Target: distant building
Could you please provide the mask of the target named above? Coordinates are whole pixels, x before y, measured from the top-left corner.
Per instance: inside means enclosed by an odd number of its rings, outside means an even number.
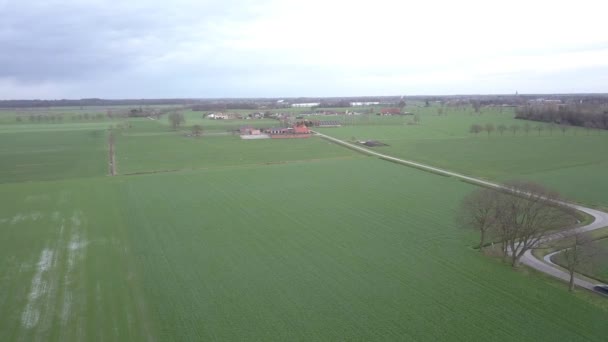
[[[319,105],[320,103],[316,102],[318,103],[295,103],[290,105],[293,107],[299,108],[306,107],[314,107]]]
[[[340,127],[342,126],[340,122],[339,121],[335,121],[332,120],[328,121],[315,121],[314,124],[315,126],[320,127]]]
[[[534,104],[561,104],[562,102],[561,100],[557,99],[546,99],[541,98],[537,99],[529,100],[529,103]]]
[[[293,127],[293,130],[294,134],[309,134],[310,132],[309,128],[305,125],[297,125]]]
[[[378,105],[381,103],[379,102],[350,102],[350,105],[354,107],[359,106],[367,106]]]
[[[244,126],[239,129],[240,135],[259,135],[261,134],[261,130],[250,126]]]
[[[310,137],[311,133],[309,129],[306,125],[301,124],[299,125],[294,125],[293,127],[285,128],[268,128],[263,130],[263,133],[268,134],[272,138],[306,138]]]
[[[207,115],[207,118],[210,119],[218,120],[223,119],[227,119],[229,118],[228,115],[221,113],[214,113]]]
[[[398,115],[402,114],[400,108],[392,107],[394,108],[383,108],[380,110],[380,114],[383,115]]]

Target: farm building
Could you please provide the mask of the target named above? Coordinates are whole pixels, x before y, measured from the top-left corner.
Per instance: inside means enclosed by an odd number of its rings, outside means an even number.
[[[295,134],[309,134],[310,132],[309,128],[305,125],[295,125],[293,128],[294,135]]]
[[[268,128],[263,130],[264,132],[265,133],[273,135],[282,134],[286,134],[288,133],[290,129],[288,128]]]
[[[240,135],[259,135],[261,134],[261,130],[250,126],[244,126],[239,129],[240,133]]]
[[[214,113],[207,115],[207,117],[208,119],[221,120],[223,119],[224,120],[229,118],[229,116],[225,114],[221,113]]]
[[[305,138],[310,137],[310,131],[307,126],[303,125],[294,125],[293,127],[285,128],[273,128],[263,129],[263,133],[270,135],[271,138]]]
[[[390,108],[383,108],[381,109],[379,114],[382,115],[401,115],[401,109],[399,108],[394,107]]]

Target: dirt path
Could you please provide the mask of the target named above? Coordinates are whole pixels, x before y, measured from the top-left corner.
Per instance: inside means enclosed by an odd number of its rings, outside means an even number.
[[[513,190],[500,184],[491,182],[423,164],[394,157],[379,153],[335,138],[318,132],[313,132],[314,134],[346,147],[368,155],[380,157],[382,159],[417,168],[426,171],[446,176],[454,177],[468,182],[474,184],[506,191],[511,191]],[[556,278],[567,281],[569,280],[569,274],[552,263],[537,259],[529,250],[521,257],[520,262],[532,268]],[[594,217],[594,221],[590,224],[580,227],[574,227],[569,230],[573,231],[586,232],[601,228],[608,226],[608,213],[586,207],[565,201],[560,203],[590,215]],[[581,287],[594,291],[594,286],[607,284],[598,283],[594,284],[582,279],[577,278],[574,283]],[[539,243],[545,243],[550,241],[559,239],[562,234],[556,233],[543,238]]]
[[[115,176],[116,174],[115,150],[115,141],[113,132],[110,132],[108,139],[109,149],[109,172],[111,176]]]

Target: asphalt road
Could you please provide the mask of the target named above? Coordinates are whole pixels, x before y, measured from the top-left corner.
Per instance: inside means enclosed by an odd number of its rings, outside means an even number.
[[[357,145],[317,132],[313,131],[314,134],[339,144],[372,156],[376,156],[387,160],[396,162],[432,172],[461,179],[471,183],[507,191],[513,190],[500,184],[469,176],[443,169],[407,160],[402,159],[379,153]],[[577,227],[547,236],[539,242],[544,243],[561,238],[565,231],[573,231],[586,232],[601,228],[608,226],[608,213],[586,207],[565,201],[560,203],[586,213],[594,217],[594,221],[586,226]],[[544,260],[539,260],[528,250],[520,259],[521,263],[539,271],[567,282],[569,281],[569,274],[550,261],[550,257],[559,251],[555,252],[544,257]],[[600,283],[594,283],[575,277],[575,285],[597,292],[593,288],[598,285],[607,285]]]

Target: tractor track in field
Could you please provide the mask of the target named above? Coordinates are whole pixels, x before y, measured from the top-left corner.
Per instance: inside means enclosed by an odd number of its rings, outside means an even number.
[[[381,159],[397,163],[440,175],[445,176],[453,177],[472,184],[496,189],[504,191],[512,192],[513,190],[500,184],[443,169],[412,161],[401,159],[384,154],[314,131],[312,132],[318,136],[343,146],[367,155],[379,157]],[[569,274],[561,268],[551,262],[550,257],[562,250],[557,251],[547,256],[542,260],[535,257],[530,249],[521,257],[520,262],[525,265],[534,269],[561,280],[569,281]],[[565,201],[561,201],[560,203],[587,214],[593,217],[594,221],[587,225],[574,227],[566,230],[570,232],[587,232],[608,226],[608,213],[598,210],[586,207],[575,203]],[[607,284],[593,283],[578,276],[574,278],[575,285],[597,293],[602,293],[595,290],[595,286]],[[563,235],[564,231],[548,235],[539,242],[540,244],[560,239]]]
[[[115,147],[115,142],[114,135],[111,131],[108,138],[109,152],[109,172],[110,176],[116,176],[116,168]]]

